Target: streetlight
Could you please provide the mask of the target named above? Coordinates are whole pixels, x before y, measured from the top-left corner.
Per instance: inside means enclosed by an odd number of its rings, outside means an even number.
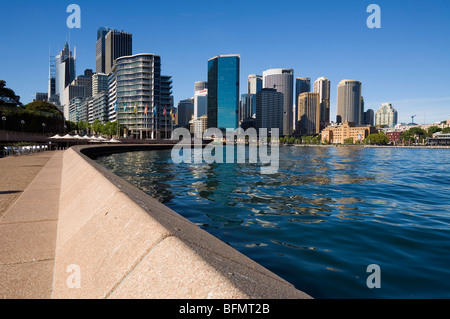
[[[6,117],[4,116],[2,117],[3,125],[3,130],[5,130],[5,125]]]
[[[44,129],[46,125],[45,123],[42,123],[43,133],[44,135]]]
[[[24,131],[24,127],[25,121],[23,120],[21,120],[22,128],[22,134]]]

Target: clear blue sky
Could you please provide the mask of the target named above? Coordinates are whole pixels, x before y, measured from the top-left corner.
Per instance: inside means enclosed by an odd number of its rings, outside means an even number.
[[[176,105],[179,100],[193,96],[194,81],[207,80],[207,59],[220,54],[241,53],[241,93],[246,93],[247,74],[261,74],[265,69],[282,67],[294,69],[294,76],[311,77],[312,81],[324,75],[331,81],[331,119],[335,121],[337,85],[342,78],[362,81],[366,108],[378,109],[383,102],[391,102],[399,113],[399,122],[409,122],[412,115],[417,115],[415,122],[424,123],[450,119],[450,1],[446,0],[383,0],[275,1],[257,0],[153,1],[114,1],[20,1],[3,2],[0,14],[0,79],[7,80],[7,86],[15,90],[23,103],[31,102],[36,92],[47,92],[49,46],[53,56],[61,50],[70,32],[66,25],[68,4],[75,3],[81,7],[81,29],[70,29],[71,48],[77,47],[77,74],[81,74],[87,67],[95,70],[95,46],[97,29],[103,25],[133,33],[133,53],[153,53],[161,56],[163,74],[173,75],[173,93]],[[366,8],[373,2],[381,7],[381,29],[368,29]]]

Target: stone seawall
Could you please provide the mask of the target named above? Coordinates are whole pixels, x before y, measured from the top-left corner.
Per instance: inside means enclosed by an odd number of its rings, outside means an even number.
[[[113,151],[127,151],[126,146],[107,146],[110,148],[78,146],[64,152],[53,279],[52,298],[199,298],[311,298],[292,285],[141,191],[105,169],[82,153],[92,156]],[[130,151],[138,150],[139,146],[128,146]]]

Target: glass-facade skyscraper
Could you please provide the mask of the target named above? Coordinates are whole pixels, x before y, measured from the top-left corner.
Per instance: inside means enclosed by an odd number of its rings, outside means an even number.
[[[218,128],[224,130],[236,130],[238,123],[239,92],[240,82],[240,55],[219,55],[208,60],[208,128]]]

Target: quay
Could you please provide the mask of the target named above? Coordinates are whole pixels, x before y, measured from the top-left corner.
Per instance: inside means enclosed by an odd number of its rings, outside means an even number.
[[[0,299],[101,299],[106,298],[129,299],[198,299],[213,298],[302,299],[311,297],[294,286],[189,221],[180,215],[96,163],[92,158],[108,153],[166,148],[170,145],[125,144],[121,145],[79,145],[67,149],[13,157],[0,158]]]

